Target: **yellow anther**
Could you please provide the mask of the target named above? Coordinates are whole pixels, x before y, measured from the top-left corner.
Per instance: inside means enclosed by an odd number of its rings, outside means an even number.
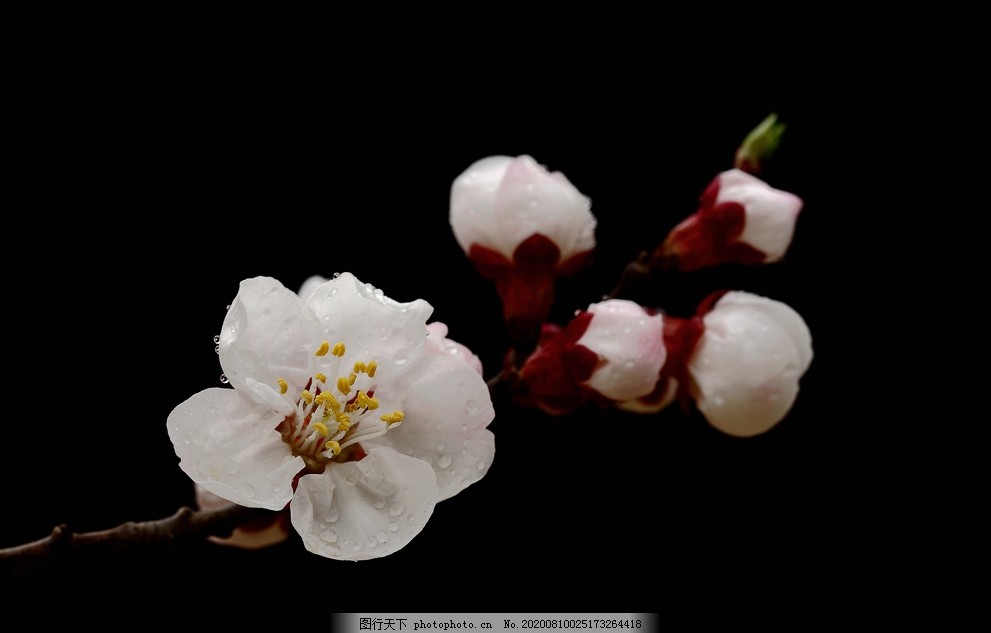
[[[353,368],[353,372],[356,374],[361,373],[366,371],[366,366],[364,362],[360,361],[355,361]]]
[[[329,429],[326,425],[321,422],[314,422],[312,425],[314,429],[324,437],[326,437],[330,435]]]
[[[320,345],[315,354],[317,356],[325,356],[328,352],[330,350],[330,346],[328,341],[324,340]]]
[[[377,367],[377,363],[374,361],[369,362],[366,367],[366,372],[369,377],[374,378]]]
[[[327,408],[335,411],[340,409],[340,405],[338,401],[330,392],[323,391],[315,397],[317,404],[323,405]]]
[[[344,342],[339,342],[334,345],[332,352],[333,355],[339,357],[344,357],[346,350]]]
[[[337,387],[340,393],[344,395],[349,394],[351,390],[350,383],[347,377],[342,376],[337,379]]]
[[[401,423],[404,418],[404,412],[397,410],[390,414],[383,415],[380,419],[385,422],[390,426],[396,424]]]
[[[324,374],[319,372],[315,374],[315,378],[320,382],[322,383],[326,383],[328,377]]]
[[[325,444],[325,449],[331,449],[335,455],[339,455],[341,451],[340,445],[337,441],[331,440]]]
[[[336,416],[336,420],[338,423],[338,430],[345,432],[349,430],[351,426],[351,422],[349,416],[343,413],[341,413]]]
[[[277,381],[280,390],[280,394],[286,394],[288,390],[288,384],[285,379],[279,378]]]
[[[356,374],[352,373],[351,373],[348,378],[348,382],[351,386],[355,383],[357,376]]]
[[[373,397],[368,399],[366,406],[369,410],[376,410],[379,406],[379,401]]]
[[[300,399],[305,401],[309,406],[313,401],[313,395],[306,389],[302,390],[300,395]]]

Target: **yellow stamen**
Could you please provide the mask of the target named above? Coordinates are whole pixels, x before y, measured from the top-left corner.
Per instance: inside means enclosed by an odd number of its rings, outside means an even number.
[[[330,348],[329,342],[325,340],[321,343],[319,347],[315,353],[316,356],[325,356],[328,352]],[[335,347],[335,356],[336,354],[336,345]]]
[[[333,356],[342,357],[345,355],[346,348],[344,342],[338,342],[333,348],[332,352]]]
[[[356,382],[357,375],[353,373],[349,375],[348,380],[349,384],[352,385]]]
[[[331,449],[335,455],[339,455],[341,451],[340,445],[337,441],[331,440],[325,444],[325,449]]]
[[[379,406],[379,401],[373,397],[368,399],[367,408],[370,410],[376,410]]]
[[[313,401],[313,395],[309,391],[305,389],[301,391],[300,398],[305,401],[309,406]]]
[[[337,414],[335,418],[338,423],[338,429],[345,432],[351,428],[351,422],[349,416],[343,413],[339,413],[341,414]]]
[[[316,402],[323,405],[327,408],[334,410],[339,410],[340,405],[337,399],[329,392],[324,391],[316,396]]]
[[[286,380],[280,377],[277,381],[280,390],[280,394],[286,394],[288,390],[288,384]]]
[[[404,412],[397,410],[390,414],[383,415],[380,419],[390,425],[401,423],[404,417]]]
[[[349,394],[351,390],[350,383],[347,377],[342,376],[337,379],[337,387],[340,392],[344,395]]]
[[[315,374],[315,378],[320,382],[325,384],[327,380],[327,376],[323,373],[319,372]]]
[[[353,368],[353,372],[356,374],[361,373],[366,371],[366,366],[364,362],[360,361],[355,361]]]
[[[314,429],[318,431],[322,437],[326,437],[330,435],[329,429],[326,425],[321,422],[314,422],[312,425]]]
[[[377,367],[377,363],[375,361],[371,361],[371,362],[367,364],[366,370],[367,374],[370,378],[374,378]]]

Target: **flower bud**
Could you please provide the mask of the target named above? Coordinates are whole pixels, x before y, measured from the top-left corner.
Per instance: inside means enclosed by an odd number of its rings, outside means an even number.
[[[709,185],[702,197],[698,211],[675,227],[654,254],[654,262],[673,266],[683,271],[690,271],[723,263],[758,264],[775,262],[782,258],[790,245],[799,213],[803,205],[802,200],[793,194],[772,188],[761,180],[738,169],[733,169],[722,173]]]

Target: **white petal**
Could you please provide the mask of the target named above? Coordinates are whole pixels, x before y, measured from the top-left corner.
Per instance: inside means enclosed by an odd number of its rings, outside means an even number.
[[[292,523],[309,551],[334,559],[361,560],[385,556],[402,548],[423,529],[438,499],[436,482],[431,468],[424,462],[383,447],[373,448],[361,461],[330,464],[325,473],[301,476],[290,509]]]
[[[298,295],[304,303],[309,299],[315,289],[324,283],[328,281],[327,278],[318,275],[314,275],[305,280],[301,286]]]
[[[390,446],[399,452],[419,458],[430,464],[435,472],[442,499],[449,498],[483,477],[492,463],[495,448],[493,435],[484,428],[494,419],[494,411],[487,386],[479,375],[461,362],[445,357],[426,357],[401,387],[407,394],[401,406],[406,416],[402,424],[368,443]]]
[[[769,262],[777,261],[785,254],[791,242],[799,213],[803,205],[802,200],[793,194],[772,188],[761,180],[740,170],[734,169],[719,175],[720,188],[716,200],[717,204],[726,201],[734,201],[743,205],[746,213],[744,231],[738,239],[765,253]]]
[[[728,293],[704,319],[705,329],[689,365],[698,408],[713,426],[731,435],[750,436],[765,432],[779,422],[788,412],[798,393],[798,382],[812,358],[811,338],[801,317],[785,304],[745,293]]]
[[[267,406],[248,399],[235,390],[212,388],[196,394],[175,408],[168,417],[167,425],[169,436],[180,459],[180,467],[193,481],[212,493],[237,504],[274,510],[282,509],[292,496],[291,484],[294,477],[304,466],[302,459],[293,455],[275,428],[285,417]]]
[[[459,244],[466,253],[474,243],[499,250],[497,243],[490,237],[499,233],[499,221],[494,212],[495,194],[512,159],[507,156],[491,156],[475,162],[453,181],[451,192],[450,205],[450,220],[452,229]],[[511,258],[512,250],[503,254]]]
[[[429,354],[450,356],[464,363],[481,375],[483,371],[481,360],[466,346],[446,337],[448,330],[447,326],[441,322],[434,322],[427,325],[427,337],[424,351]]]
[[[605,396],[614,400],[630,400],[649,394],[654,390],[661,369],[666,359],[666,351],[663,339],[663,317],[659,314],[651,316],[639,305],[630,301],[613,299],[589,306],[588,311],[594,315],[586,331],[577,342],[599,355],[606,363],[594,371],[586,384]]]
[[[376,362],[379,368],[376,381],[386,382],[396,375],[405,372],[422,353],[426,335],[426,321],[433,309],[429,303],[419,299],[409,303],[399,303],[387,297],[369,284],[364,284],[349,273],[344,274],[316,288],[304,308],[308,328],[317,332],[317,340],[325,339],[332,345],[341,342],[345,343],[348,361]]]
[[[283,378],[289,381],[294,390],[302,387],[308,376],[308,356],[314,351],[308,348],[313,344],[306,339],[302,314],[302,303],[297,295],[272,278],[259,277],[243,281],[224,321],[220,336],[220,360],[225,374],[235,388],[251,394],[255,399],[288,414],[292,406],[278,394],[277,379]]]
[[[511,253],[519,243],[536,233],[543,234],[556,244],[561,251],[561,261],[577,253],[594,247],[594,232],[595,220],[590,210],[591,200],[583,195],[562,175],[552,176],[532,158],[524,155],[514,159],[508,168],[496,195],[495,212],[500,221],[498,239],[502,251]]]

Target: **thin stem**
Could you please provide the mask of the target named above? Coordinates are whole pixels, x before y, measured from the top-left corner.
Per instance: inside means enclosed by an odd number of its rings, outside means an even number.
[[[650,258],[647,252],[643,251],[639,255],[637,259],[627,264],[616,286],[604,299],[612,299],[624,294],[630,290],[632,286],[638,283],[643,279],[647,277],[651,271]]]
[[[253,518],[270,511],[262,509],[231,505],[220,509],[195,511],[184,506],[170,516],[159,520],[140,522],[128,522],[107,530],[83,533],[74,533],[65,525],[56,526],[49,536],[36,541],[0,550],[0,570],[18,572],[50,562],[66,554],[85,551],[104,553],[121,551],[135,547],[168,546],[181,541],[187,541],[208,536],[228,536],[236,528]]]

